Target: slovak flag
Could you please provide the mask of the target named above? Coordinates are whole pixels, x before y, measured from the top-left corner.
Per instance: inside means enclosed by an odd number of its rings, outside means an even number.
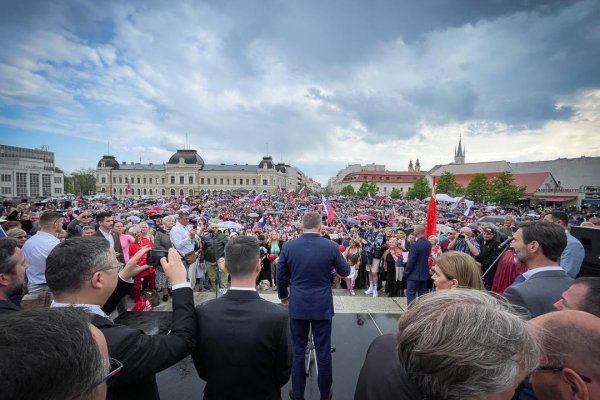
[[[468,207],[464,213],[465,216],[468,217],[473,217],[474,215],[474,210],[471,209],[471,207]]]
[[[298,195],[299,197],[303,197],[305,194],[306,187],[305,186],[301,186],[303,187],[299,190]]]
[[[264,217],[261,217],[258,222],[257,224],[259,226],[257,227],[264,228],[265,224],[264,221]]]
[[[325,211],[327,215],[327,224],[331,224],[334,218],[335,211],[333,207],[330,202],[325,199],[324,195],[322,195],[322,203]]]
[[[254,204],[260,204],[258,203],[262,202],[262,193],[259,193],[255,198],[253,201]]]
[[[368,199],[372,201],[374,200],[373,197],[372,197],[370,192],[368,192]]]
[[[464,204],[465,204],[465,199],[464,197],[460,197],[455,203],[454,202],[450,208],[450,210],[453,210]]]

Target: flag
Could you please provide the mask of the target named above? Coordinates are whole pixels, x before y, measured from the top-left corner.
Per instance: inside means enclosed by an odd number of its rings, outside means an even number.
[[[465,204],[465,199],[464,197],[460,197],[454,202],[450,208],[450,210],[453,210],[459,207],[460,206]]]
[[[472,207],[469,207],[465,210],[464,215],[467,217],[473,217],[474,215],[474,211],[470,208]]]
[[[426,240],[430,236],[436,234],[437,228],[437,207],[435,198],[436,196],[436,178],[434,175],[433,180],[433,185],[432,194],[429,202],[427,218],[427,222],[425,236]]]
[[[287,196],[291,198],[293,198],[296,194],[294,190],[290,190],[292,191],[288,192]]]
[[[390,225],[395,225],[396,219],[396,215],[395,208],[393,205],[391,210],[390,217]]]
[[[303,197],[305,195],[306,187],[304,186],[303,185],[299,191],[298,190],[298,195],[299,197]]]
[[[261,217],[258,222],[257,225],[258,223],[258,227],[263,228],[265,225],[264,221],[264,217]]]
[[[262,193],[260,193],[254,198],[253,203],[254,204],[258,204],[262,201],[263,197],[262,199]]]
[[[372,201],[374,200],[373,197],[372,197],[370,192],[368,192],[368,199]]]
[[[327,222],[329,225],[333,222],[335,211],[331,203],[322,195],[322,202],[324,209],[324,210],[327,215]]]
[[[7,236],[3,228],[0,225],[0,239],[2,239],[6,237]]]
[[[277,187],[277,194],[282,194],[283,192],[283,190],[281,186],[279,184]]]
[[[378,202],[383,201],[386,197],[387,196],[377,195],[375,197],[376,202]]]

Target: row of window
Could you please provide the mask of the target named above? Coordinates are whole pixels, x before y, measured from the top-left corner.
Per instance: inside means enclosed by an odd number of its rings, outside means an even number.
[[[205,184],[210,185],[212,184],[217,185],[230,185],[230,178],[211,178],[206,178],[206,184],[205,182],[205,178],[200,178],[200,184],[203,185]],[[233,185],[237,185],[244,186],[244,178],[232,178]],[[255,178],[250,179],[246,177],[245,181],[245,185],[250,185],[251,180],[253,186],[256,186],[257,179]],[[262,186],[268,186],[268,179],[262,179]],[[106,177],[101,177],[101,183],[106,184]],[[175,184],[175,177],[171,175],[171,184]],[[184,184],[184,177],[180,175],[180,184]],[[193,184],[193,177],[189,176],[189,184]],[[119,177],[119,183],[123,183],[121,177]],[[146,178],[143,178],[143,184],[146,184]],[[139,178],[137,178],[137,184],[141,183]],[[116,178],[113,177],[113,183],[116,183]],[[150,178],[150,184],[152,184],[152,178]],[[156,178],[156,184],[158,184],[158,178]],[[164,178],[162,178],[162,184],[164,184]]]
[[[1,189],[0,193],[3,195],[12,195],[12,188],[10,187],[1,187]],[[59,194],[58,195],[62,194],[62,188],[54,188],[54,193],[55,195]],[[46,196],[50,196],[51,191],[48,188],[47,192],[45,188],[43,190],[43,195]],[[26,191],[24,192],[20,191],[19,193],[21,193],[20,195],[24,196],[26,195]]]

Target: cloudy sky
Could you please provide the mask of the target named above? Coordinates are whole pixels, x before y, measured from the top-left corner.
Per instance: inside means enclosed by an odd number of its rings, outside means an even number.
[[[367,1],[350,0],[128,1],[39,1],[8,0],[0,2],[0,143],[29,147],[49,146],[56,154],[57,165],[67,171],[93,166],[109,150],[120,161],[165,162],[177,148],[196,148],[207,163],[258,163],[267,152],[276,160],[291,163],[322,183],[350,163],[381,163],[391,170],[405,170],[410,159],[419,158],[423,169],[451,161],[460,134],[466,147],[467,162],[498,160],[517,161],[600,155],[600,1],[473,0]]]

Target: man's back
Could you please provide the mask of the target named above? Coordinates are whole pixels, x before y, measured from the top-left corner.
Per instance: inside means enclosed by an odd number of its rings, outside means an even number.
[[[194,363],[200,377],[207,382],[204,395],[204,399],[280,399],[280,389],[289,379],[291,368],[291,346],[289,332],[288,314],[284,308],[260,298],[257,292],[252,290],[233,290],[228,291],[223,297],[204,303],[196,308],[198,333],[198,344],[193,355]]]
[[[427,280],[430,278],[428,264],[428,258],[431,251],[431,243],[423,237],[420,237],[410,249],[405,275],[408,280]]]
[[[318,233],[305,233],[299,238],[286,243],[280,255],[277,273],[277,285],[279,289],[279,298],[288,298],[287,289],[290,285],[289,302],[290,318],[310,320],[324,320],[332,318],[334,314],[330,278],[333,267],[343,276],[347,276],[350,271],[336,243],[323,238]]]
[[[45,283],[45,265],[47,257],[54,247],[60,243],[58,238],[45,232],[40,231],[25,242],[22,249],[26,262],[27,269],[26,269],[28,280],[30,284],[36,284]]]

